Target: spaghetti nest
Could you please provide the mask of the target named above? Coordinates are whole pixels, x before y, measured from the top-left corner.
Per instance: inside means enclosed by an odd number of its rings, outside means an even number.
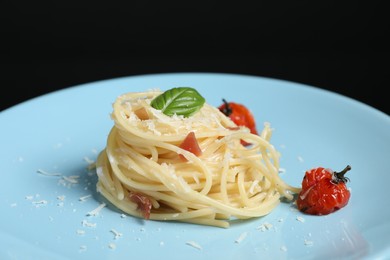
[[[118,97],[113,105],[112,118],[115,124],[110,131],[105,149],[99,154],[97,162],[97,172],[98,178],[97,189],[105,198],[122,211],[137,217],[165,221],[172,220],[227,228],[232,220],[264,216],[272,211],[283,197],[291,200],[298,189],[287,184],[279,177],[279,153],[270,142],[272,130],[267,122],[259,135],[251,134],[247,128],[238,126],[215,107],[205,103],[197,113],[189,117],[177,116],[168,116],[149,105],[154,98],[162,93],[159,91],[127,93]],[[202,153],[198,155],[180,147],[183,141],[190,132],[194,133]],[[252,144],[244,147],[242,141]]]

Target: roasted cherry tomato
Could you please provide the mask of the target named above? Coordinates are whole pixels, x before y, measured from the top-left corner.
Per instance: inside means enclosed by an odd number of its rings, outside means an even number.
[[[241,126],[245,126],[249,128],[251,132],[252,133],[257,135],[258,134],[253,114],[252,113],[247,107],[242,104],[237,103],[233,102],[228,102],[224,99],[222,99],[223,103],[223,104],[218,107],[218,109],[232,120],[236,125]]]
[[[305,172],[305,175],[302,181],[302,188],[297,199],[297,206],[299,210],[305,213],[313,215],[326,215],[338,210],[348,204],[351,194],[345,183],[350,180],[344,176],[352,167],[348,165],[346,168],[339,172],[336,172],[330,169],[326,169],[322,167],[312,169]]]

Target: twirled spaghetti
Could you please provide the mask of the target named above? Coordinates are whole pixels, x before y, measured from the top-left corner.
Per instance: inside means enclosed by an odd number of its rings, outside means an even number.
[[[281,196],[291,200],[298,189],[287,184],[279,177],[279,153],[270,142],[272,130],[269,124],[265,123],[260,135],[251,134],[247,128],[237,126],[215,107],[205,103],[197,113],[189,117],[175,115],[169,116],[154,108],[150,104],[153,99],[162,93],[161,91],[127,93],[119,96],[113,104],[112,118],[115,123],[109,134],[105,149],[99,154],[96,166],[98,177],[97,190],[108,200],[119,209],[129,214],[140,218],[145,217],[142,199],[150,201],[150,213],[147,218],[155,220],[170,220],[222,227],[229,227],[231,220],[258,217],[268,214],[279,204]],[[190,132],[194,133],[202,153],[198,156],[179,146]],[[241,140],[251,143],[251,146],[243,146]],[[135,195],[139,200],[134,200]]]

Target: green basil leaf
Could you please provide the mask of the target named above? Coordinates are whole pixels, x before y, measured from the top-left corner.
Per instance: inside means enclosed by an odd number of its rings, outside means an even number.
[[[188,117],[194,114],[200,110],[205,103],[205,99],[194,89],[190,87],[177,87],[166,91],[160,95],[154,98],[151,102],[151,106],[156,109],[162,111],[165,115],[171,116],[175,114],[179,115],[183,115],[184,117]]]

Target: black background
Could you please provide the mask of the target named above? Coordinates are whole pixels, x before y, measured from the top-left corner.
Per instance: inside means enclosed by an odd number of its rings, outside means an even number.
[[[384,1],[366,3],[338,1],[257,1],[253,2],[183,1],[129,1],[124,4],[96,1],[92,3],[63,1],[2,1],[0,10],[1,56],[0,64],[1,78],[0,111],[31,98],[60,89],[88,82],[116,77],[167,72],[222,72],[263,76],[298,82],[330,90],[348,96],[389,114],[388,96],[390,54],[388,50],[390,29]]]

